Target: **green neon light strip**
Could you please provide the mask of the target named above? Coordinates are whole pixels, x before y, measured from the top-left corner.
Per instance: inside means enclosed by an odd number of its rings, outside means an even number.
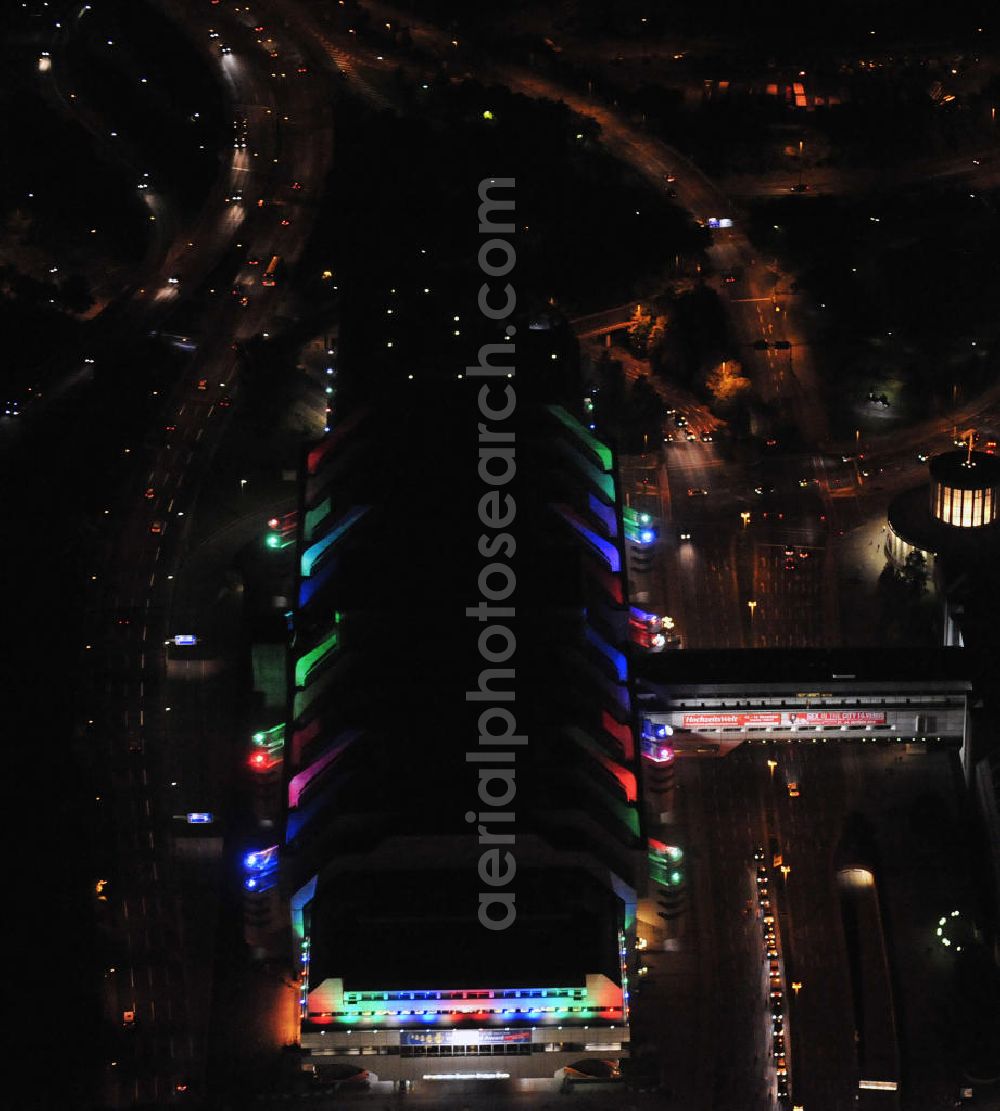
[[[547,408],[599,458],[604,471],[611,472],[613,464],[613,455],[611,449],[605,445],[594,436],[568,412],[560,406],[551,405]]]
[[[295,672],[295,684],[297,688],[303,688],[308,684],[310,672],[329,652],[336,648],[338,641],[338,634],[335,628],[331,635],[308,653],[299,658],[296,663]]]
[[[270,752],[280,751],[284,746],[284,739],[285,725],[282,723],[268,730],[256,732],[252,738],[252,745],[259,748],[263,748]]]
[[[317,525],[325,519],[330,513],[332,509],[331,498],[327,496],[313,508],[307,511],[305,517],[306,524],[305,535],[305,539],[310,542],[313,538]]]
[[[559,446],[572,461],[575,466],[583,473],[596,489],[600,490],[609,504],[613,504],[616,498],[614,480],[612,474],[605,474],[584,455],[577,451],[566,441],[560,441]]]
[[[338,674],[338,668],[335,666],[322,669],[317,678],[310,681],[307,687],[296,692],[293,702],[293,716],[296,721],[300,719],[317,698],[323,694],[333,678]]]

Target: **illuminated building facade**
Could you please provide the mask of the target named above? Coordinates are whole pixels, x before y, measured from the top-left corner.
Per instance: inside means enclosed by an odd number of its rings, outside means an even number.
[[[517,510],[505,528],[517,544],[508,554],[517,585],[490,620],[508,625],[517,649],[499,664],[483,656],[481,602],[483,551],[477,445],[483,445],[480,382],[429,377],[424,382],[359,389],[341,420],[305,460],[299,513],[298,566],[287,722],[279,737],[262,734],[252,759],[281,765],[287,803],[278,872],[301,976],[301,1039],[306,1065],[320,1072],[355,1067],[392,1082],[456,1076],[551,1078],[577,1063],[613,1074],[629,1045],[628,980],[634,949],[638,877],[646,861],[638,805],[638,760],[627,653],[631,614],[623,579],[623,532],[613,454],[559,400],[573,395],[553,373],[536,375],[517,390],[516,473],[508,488]],[[484,925],[483,897],[496,891],[495,860],[483,862],[493,843],[503,843],[517,868],[507,885],[517,916],[501,927]],[[501,732],[505,745],[483,749],[483,713],[516,715],[516,731]],[[534,365],[548,367],[551,335],[531,337],[544,351]],[[519,346],[519,358],[531,358],[531,342]],[[491,902],[490,921],[504,917]]]
[[[974,560],[984,544],[994,543],[1000,494],[1000,461],[992,454],[966,450],[945,453],[930,459],[930,485],[907,491],[895,498],[889,508],[885,553],[895,566],[903,568],[908,557],[917,552],[929,562],[935,557],[949,556],[960,564]]]
[[[956,451],[934,457],[930,462],[930,510],[933,517],[947,525],[962,528],[978,528],[993,523],[997,515],[998,496],[1000,496],[1000,460],[988,453]]]

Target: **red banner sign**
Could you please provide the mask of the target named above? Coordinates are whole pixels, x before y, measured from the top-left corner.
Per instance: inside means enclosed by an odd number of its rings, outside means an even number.
[[[781,724],[782,715],[778,712],[708,712],[704,713],[685,713],[683,717],[683,729],[698,729],[747,726],[762,727]]]
[[[700,730],[749,727],[759,729],[784,725],[826,726],[865,725],[886,724],[886,714],[882,711],[820,711],[804,710],[777,712],[768,711],[684,713],[682,728],[689,730]]]

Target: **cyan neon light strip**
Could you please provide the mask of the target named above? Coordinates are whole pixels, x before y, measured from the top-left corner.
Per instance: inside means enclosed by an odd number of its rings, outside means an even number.
[[[565,506],[557,505],[555,509],[591,546],[602,558],[610,570],[617,573],[621,570],[621,562],[619,550],[614,544],[598,535],[584,523],[574,511]]]
[[[627,682],[628,672],[628,665],[625,655],[606,642],[588,622],[585,626],[585,636],[589,643],[600,651],[613,665],[619,682]]]
[[[600,491],[604,496],[606,501],[613,504],[615,500],[615,483],[612,475],[604,473],[579,452],[574,450],[568,442],[561,440],[557,444],[557,448],[587,479],[591,486]]]
[[[296,661],[295,670],[295,684],[297,688],[304,688],[309,682],[310,674],[316,666],[337,647],[339,639],[338,631],[335,627],[329,636],[308,653],[302,656]]]
[[[613,455],[611,449],[600,441],[567,411],[560,406],[551,405],[546,408],[558,418],[562,424],[576,435],[600,461],[602,467],[605,472],[611,472],[613,465]]]
[[[313,780],[317,778],[343,751],[361,735],[361,730],[350,730],[334,741],[312,764],[292,778],[289,784],[288,806],[293,809],[298,806],[302,794]]]
[[[324,538],[311,546],[302,554],[300,571],[302,579],[310,576],[316,563],[328,549],[342,537],[368,510],[369,506],[358,506],[352,508],[327,534]]]
[[[304,536],[307,541],[312,540],[317,525],[325,519],[330,513],[332,509],[332,505],[330,496],[326,496],[318,505],[311,509],[307,510],[305,517],[305,531]]]
[[[304,907],[314,899],[317,883],[317,875],[313,875],[310,880],[291,897],[290,905],[293,931],[300,942],[305,938]]]
[[[604,524],[608,537],[614,539],[617,535],[617,523],[613,506],[606,505],[592,493],[588,493],[588,503],[591,513]]]

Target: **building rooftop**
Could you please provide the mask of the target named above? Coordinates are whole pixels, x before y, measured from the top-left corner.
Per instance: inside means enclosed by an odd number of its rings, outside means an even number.
[[[1000,458],[989,453],[972,451],[958,450],[937,455],[930,460],[929,468],[932,479],[940,484],[959,489],[983,489],[989,487],[1000,486]]]
[[[602,973],[616,983],[620,978],[615,899],[608,887],[583,870],[519,869],[515,880],[517,917],[510,929],[486,932],[477,920],[479,883],[473,858],[459,867],[408,869],[385,872],[361,870],[340,875],[336,885],[318,891],[313,910],[310,982],[316,986],[328,975],[343,978],[345,990],[392,990],[565,987],[584,985],[587,974]]]
[[[643,680],[677,690],[704,687],[722,687],[737,692],[745,691],[751,684],[768,692],[779,691],[808,694],[841,689],[878,691],[888,684],[913,683],[929,690],[953,687],[968,680],[977,662],[960,648],[918,649],[888,653],[878,647],[866,648],[851,647],[834,649],[689,650],[642,656],[633,662],[633,673],[640,686]]]

